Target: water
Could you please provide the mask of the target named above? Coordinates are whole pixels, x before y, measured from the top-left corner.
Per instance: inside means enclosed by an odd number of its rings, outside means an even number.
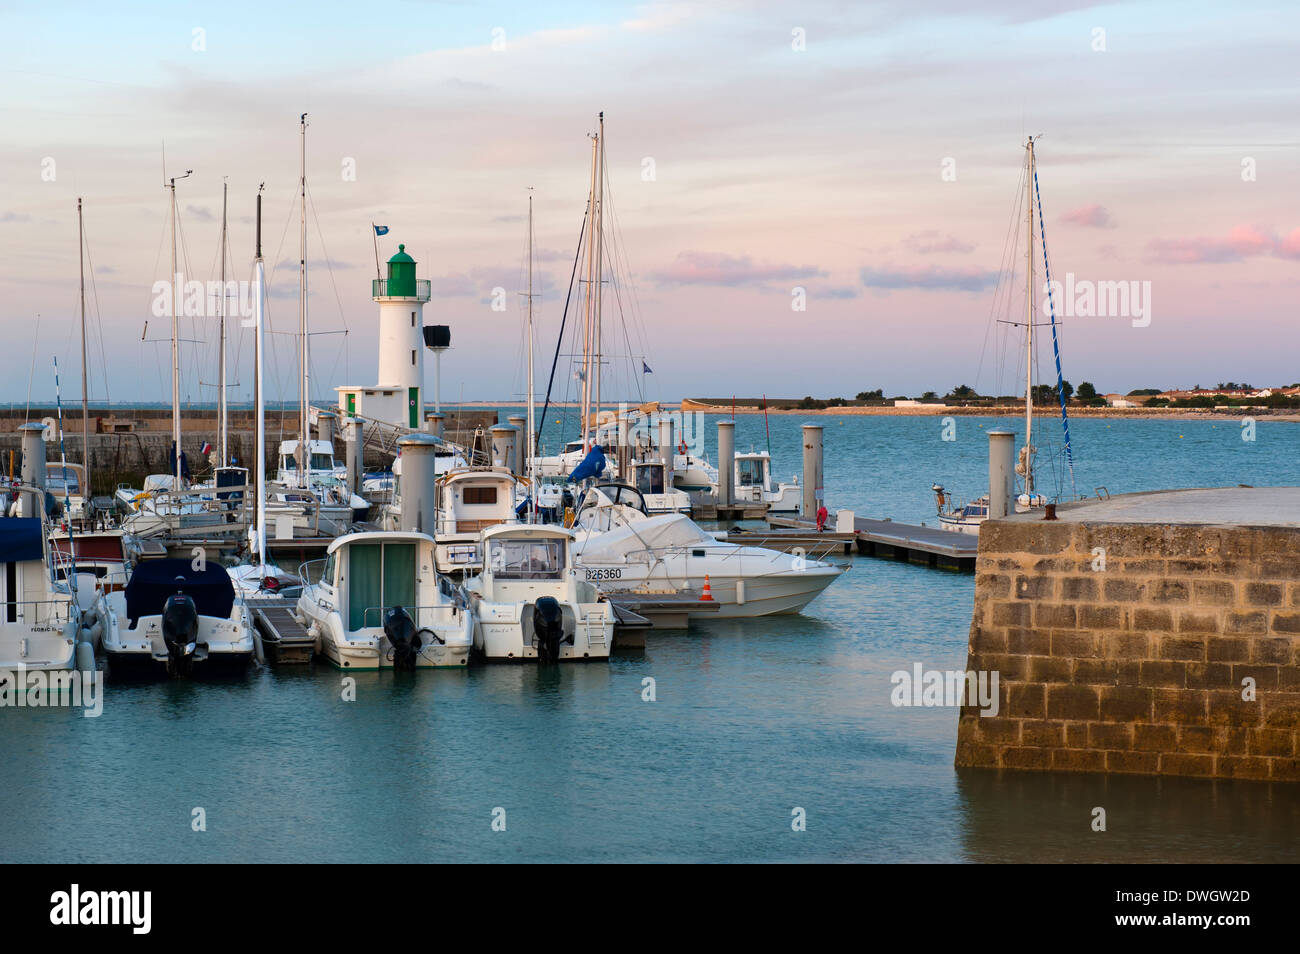
[[[800,617],[713,622],[680,634],[650,635],[645,653],[555,669],[495,666],[455,672],[357,674],[357,702],[341,700],[341,674],[326,667],[263,671],[229,683],[111,685],[99,719],[66,710],[0,710],[0,861],[360,861],[503,860],[1164,861],[1294,861],[1300,828],[1300,787],[1190,780],[954,771],[955,710],[891,707],[889,675],[899,668],[964,669],[973,583],[969,576],[861,558]],[[956,442],[942,442],[940,418],[823,417],[772,416],[772,448],[778,476],[800,469],[800,422],[825,424],[827,500],[866,515],[933,521],[932,481],[965,495],[984,489],[987,427],[1019,421],[958,417]],[[1300,484],[1300,427],[1261,420],[1254,443],[1242,442],[1239,422],[1103,421],[1073,421],[1078,487],[1105,485],[1113,492],[1178,486]],[[737,418],[737,448],[765,447],[763,418]],[[1089,830],[1094,805],[1108,809],[1108,833]],[[791,831],[793,809],[806,810],[807,831]],[[205,809],[207,831],[191,831],[193,809]],[[656,702],[642,701],[644,678],[654,678]],[[491,830],[496,808],[505,809],[505,832]]]

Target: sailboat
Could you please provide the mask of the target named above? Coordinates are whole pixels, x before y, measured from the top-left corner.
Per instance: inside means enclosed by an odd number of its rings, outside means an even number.
[[[1020,483],[1020,490],[1015,499],[1015,512],[1027,512],[1044,506],[1048,500],[1038,488],[1036,468],[1038,449],[1033,442],[1034,407],[1034,377],[1036,311],[1035,276],[1035,215],[1037,211],[1038,231],[1048,291],[1051,320],[1050,324],[1054,351],[1066,457],[1069,467],[1073,493],[1073,461],[1068,414],[1062,380],[1061,362],[1054,305],[1051,299],[1050,270],[1036,169],[1035,140],[1030,136],[1026,144],[1025,185],[1026,285],[1025,340],[1025,440],[1018,452],[1015,471]],[[931,489],[935,496],[940,529],[977,535],[982,523],[989,518],[989,495],[985,494],[966,504],[955,502],[940,483],[934,483]]]

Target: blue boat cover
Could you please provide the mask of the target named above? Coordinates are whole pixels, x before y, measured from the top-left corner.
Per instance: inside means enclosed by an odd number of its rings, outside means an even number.
[[[137,564],[126,587],[127,614],[133,627],[140,617],[161,614],[167,597],[181,591],[194,600],[197,613],[202,616],[228,618],[232,611],[235,595],[233,585],[225,569],[215,562],[206,563],[203,570],[194,570],[190,559],[168,559],[144,560]]]
[[[568,482],[579,482],[588,478],[600,476],[606,468],[606,458],[600,446],[595,445],[568,477]]]
[[[13,563],[33,560],[44,561],[44,548],[42,538],[42,520],[38,517],[0,517],[0,563]]]

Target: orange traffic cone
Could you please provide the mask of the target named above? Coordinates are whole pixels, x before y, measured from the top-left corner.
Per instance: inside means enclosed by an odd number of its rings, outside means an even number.
[[[713,598],[710,587],[709,576],[706,574],[704,585],[700,598],[701,601],[713,601]]]

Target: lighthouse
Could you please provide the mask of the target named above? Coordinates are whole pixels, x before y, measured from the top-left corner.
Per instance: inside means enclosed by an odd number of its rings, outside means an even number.
[[[370,386],[344,386],[338,388],[340,410],[350,417],[360,416],[402,427],[416,429],[421,428],[424,397],[424,354],[425,336],[422,313],[423,305],[430,300],[430,281],[416,278],[416,261],[405,252],[405,245],[399,245],[399,251],[387,261],[387,277],[372,280],[372,298],[379,307],[378,340],[378,383]]]

